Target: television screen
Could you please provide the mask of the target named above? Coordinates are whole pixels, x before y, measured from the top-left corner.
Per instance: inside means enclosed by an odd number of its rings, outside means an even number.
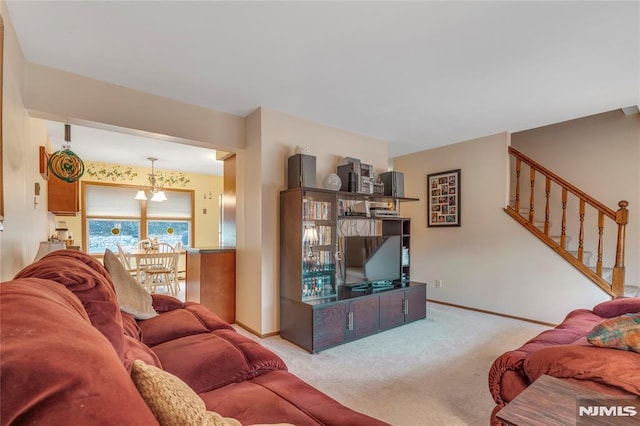
[[[344,237],[344,277],[343,284],[348,285],[355,285],[379,281],[394,280],[400,279],[401,269],[401,237],[397,235],[390,236],[350,236]]]

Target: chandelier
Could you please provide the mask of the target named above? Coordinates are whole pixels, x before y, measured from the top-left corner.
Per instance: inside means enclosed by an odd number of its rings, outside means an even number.
[[[148,176],[149,184],[149,190],[151,194],[151,201],[160,202],[167,200],[167,199],[163,190],[163,186],[158,180],[154,170],[154,162],[158,159],[150,157],[147,159],[151,161],[151,172]],[[135,197],[136,200],[148,200],[144,189],[140,188],[139,189]]]
[[[60,179],[66,182],[74,182],[80,179],[86,169],[82,161],[76,154],[71,151],[71,139],[70,134],[71,130],[69,124],[65,124],[65,144],[63,144],[60,150],[52,154],[49,158],[48,167],[53,174]]]

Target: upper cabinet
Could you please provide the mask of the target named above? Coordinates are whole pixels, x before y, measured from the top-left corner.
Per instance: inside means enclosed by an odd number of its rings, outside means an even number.
[[[48,183],[48,210],[58,216],[74,216],[78,214],[80,210],[79,193],[79,181],[71,182],[66,182],[58,178],[54,174],[49,174]]]

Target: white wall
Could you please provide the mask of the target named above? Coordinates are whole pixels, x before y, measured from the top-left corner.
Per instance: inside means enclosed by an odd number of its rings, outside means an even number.
[[[247,117],[245,126],[246,144],[245,150],[237,153],[236,208],[236,321],[240,324],[258,334],[262,334],[262,325],[263,283],[261,258],[262,254],[262,232],[263,226],[261,201],[262,203],[261,184],[262,175],[261,166],[261,147],[262,118],[260,108]]]
[[[47,239],[49,230],[52,226],[53,217],[47,213],[47,201],[45,181],[39,176],[38,149],[40,145],[48,145],[47,129],[41,120],[31,118],[26,114],[23,99],[24,75],[25,60],[17,39],[4,2],[1,2],[1,10],[4,23],[3,101],[3,157],[5,231],[0,233],[0,281],[10,280],[18,271],[31,262],[37,251],[39,241]],[[41,195],[37,199],[38,204],[34,205],[34,183],[42,183]]]
[[[365,163],[372,164],[376,172],[387,171],[387,144],[381,141],[292,116],[268,108],[261,108],[247,118],[247,148],[241,155],[243,166],[239,168],[239,181],[243,181],[243,190],[238,190],[243,218],[238,227],[238,250],[241,265],[238,269],[238,321],[260,335],[279,331],[279,192],[287,188],[287,160],[298,145],[309,147],[311,155],[316,155],[317,185],[321,186],[324,175],[334,171],[344,156],[359,158]]]
[[[215,149],[221,148],[231,151],[244,148],[244,119],[234,115],[134,90],[60,70],[35,64],[28,63],[25,68],[27,83],[25,87],[25,106],[31,116],[107,129],[116,129],[120,131],[143,135],[160,135],[166,140]]]
[[[405,195],[420,198],[419,202],[401,203],[401,214],[411,218],[411,279],[428,283],[428,299],[436,300],[541,321],[555,323],[560,322],[569,310],[580,307],[591,307],[597,303],[608,299],[604,293],[554,252],[518,224],[503,211],[507,201],[508,175],[507,170],[510,135],[503,133],[496,135],[425,151],[393,159],[393,169],[404,173]],[[426,178],[427,174],[461,168],[461,227],[426,227]],[[443,280],[443,287],[437,290],[433,284],[436,279]]]
[[[537,162],[558,174],[563,178],[615,211],[620,200],[629,200],[629,223],[627,227],[626,250],[625,262],[626,266],[626,284],[640,285],[640,113],[625,116],[621,109],[605,113],[540,128],[512,134],[512,146]],[[591,234],[589,250],[596,254],[597,246],[597,227],[593,214],[589,224],[585,219],[585,227]],[[605,266],[613,266],[615,249],[615,236],[611,235],[606,248],[613,248],[605,253]],[[577,240],[577,232],[573,229],[573,248]],[[541,208],[543,197],[537,197]],[[552,198],[560,194],[552,192]],[[593,259],[592,266],[596,265]]]

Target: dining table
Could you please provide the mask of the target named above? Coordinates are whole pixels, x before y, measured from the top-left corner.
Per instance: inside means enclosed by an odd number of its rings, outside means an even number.
[[[134,260],[135,266],[135,271],[136,275],[141,281],[144,285],[143,278],[144,276],[143,271],[145,264],[144,259],[153,258],[158,257],[158,251],[154,251],[153,249],[148,249],[136,247],[130,247],[124,249],[126,254],[129,258]],[[184,249],[180,249],[175,251],[180,257],[185,255],[186,251]]]

